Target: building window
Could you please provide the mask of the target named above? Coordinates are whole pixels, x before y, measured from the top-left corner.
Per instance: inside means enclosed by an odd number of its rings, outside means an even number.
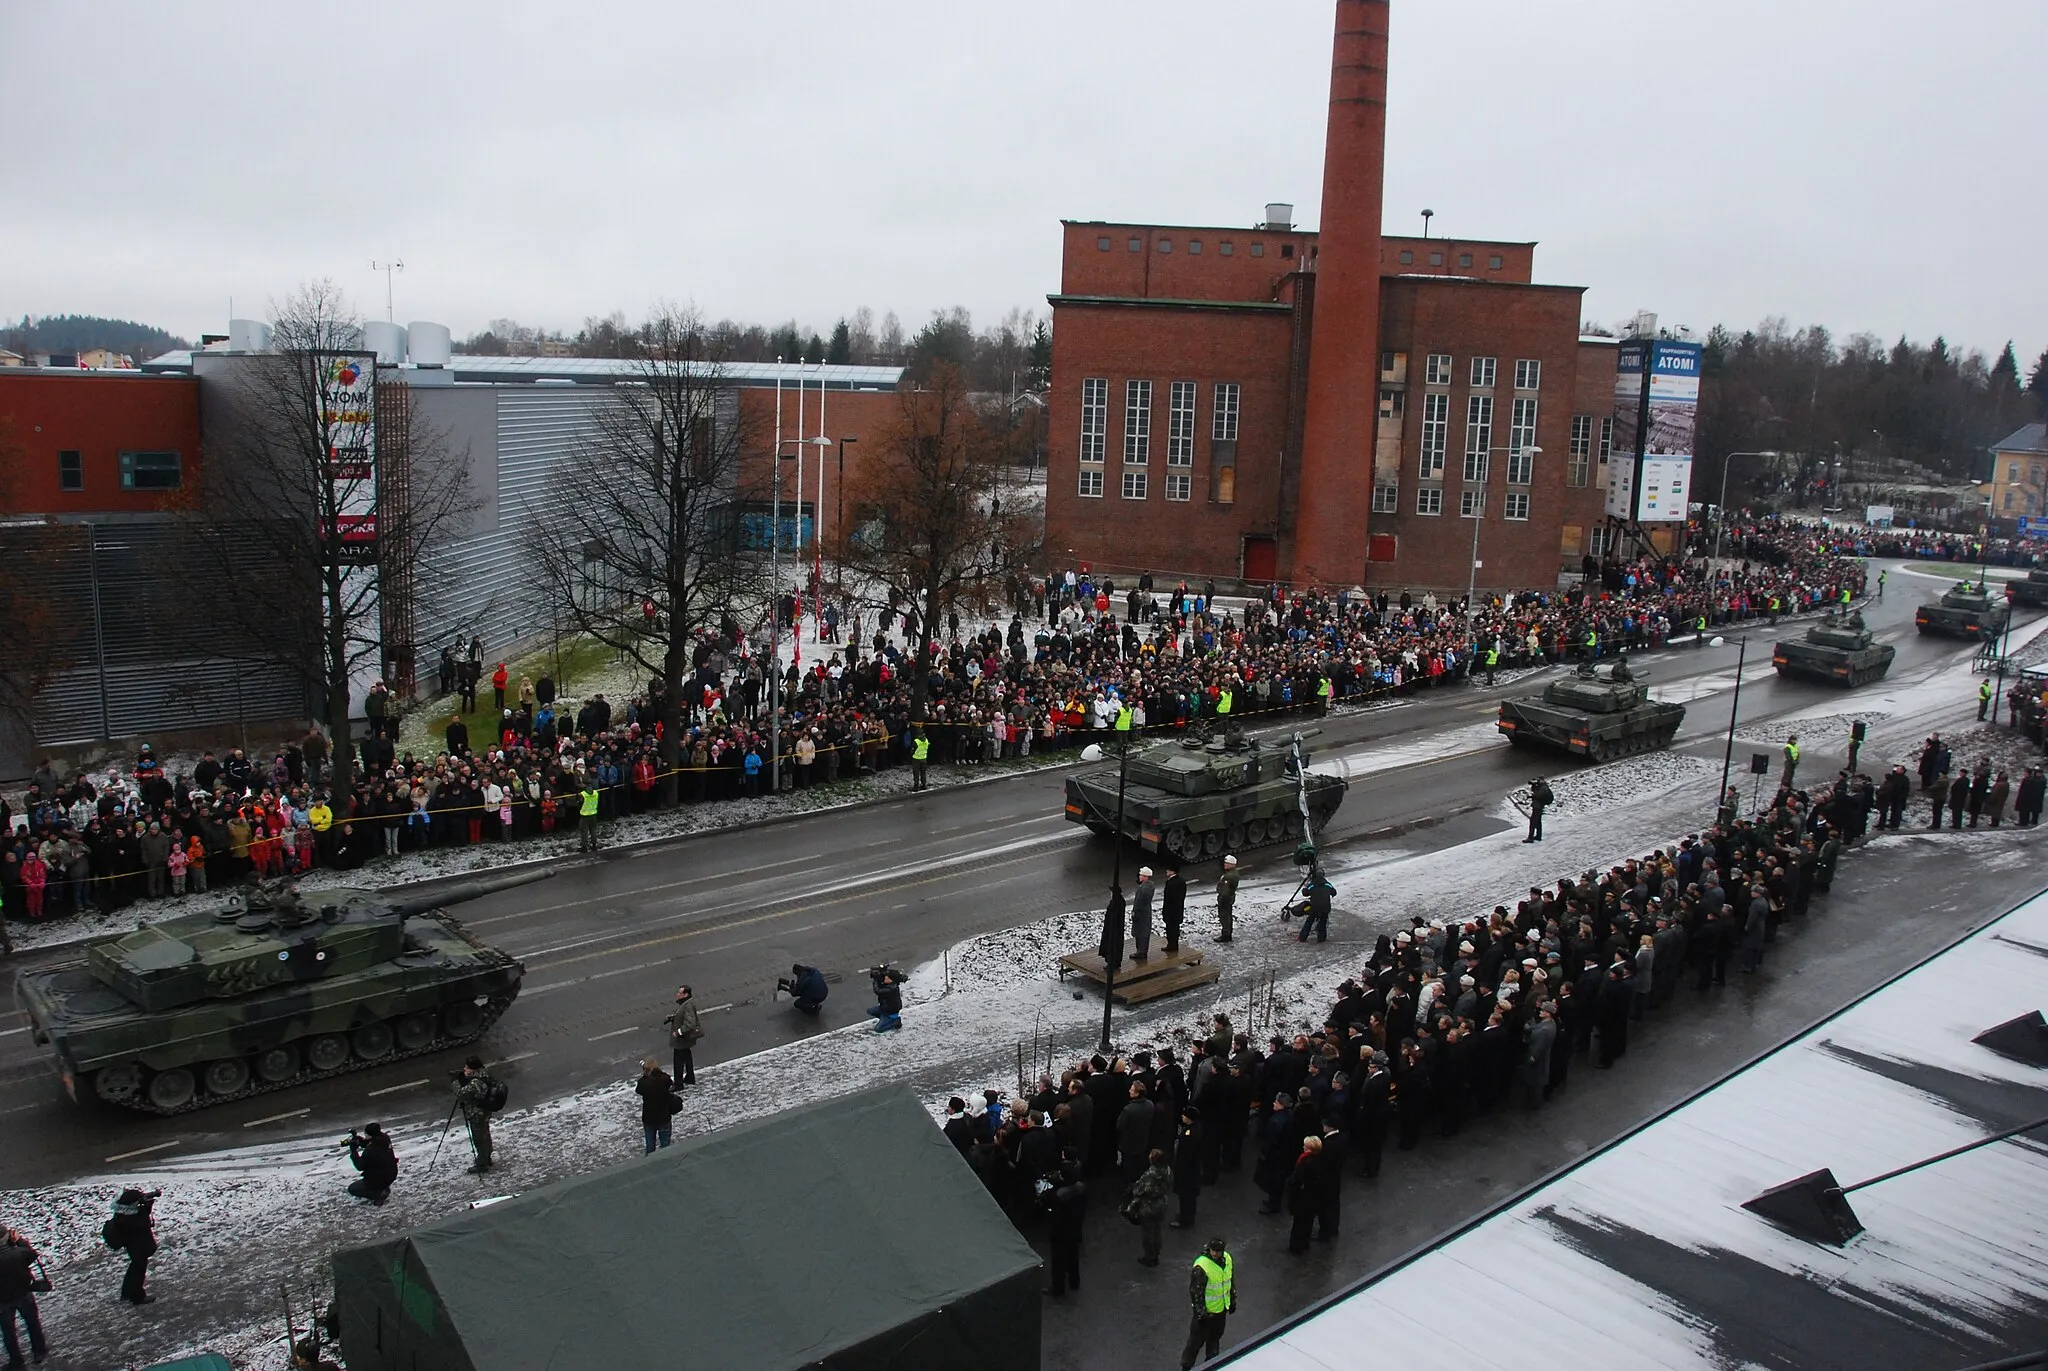
[[[1239,396],[1240,388],[1238,383],[1216,383],[1214,390],[1214,402],[1212,426],[1212,440],[1219,442],[1235,442],[1238,437]]]
[[[1493,397],[1482,395],[1468,396],[1467,434],[1462,478],[1467,482],[1483,484],[1488,478],[1493,410]]]
[[[1433,266],[1442,266],[1444,263],[1444,254],[1440,251],[1432,251],[1429,257],[1429,264]]]
[[[1512,402],[1509,450],[1508,482],[1512,484],[1530,484],[1533,464],[1531,451],[1536,444],[1538,401],[1535,397],[1517,397]]]
[[[1157,249],[1161,254],[1166,254],[1172,252],[1172,240],[1163,238],[1158,240]]]
[[[1165,498],[1170,501],[1188,501],[1191,497],[1191,473],[1168,471],[1165,480]]]
[[[1399,262],[1403,265],[1412,265],[1414,260],[1414,251],[1405,249],[1399,252]]]
[[[1571,422],[1570,439],[1568,452],[1567,485],[1574,487],[1584,487],[1589,484],[1592,442],[1592,417],[1588,415],[1574,415]]]
[[[1105,459],[1107,399],[1107,378],[1084,378],[1082,396],[1082,411],[1081,438],[1079,458],[1082,463],[1102,463]]]
[[[1099,236],[1097,242],[1099,251],[1107,252],[1111,250],[1112,243],[1110,238],[1106,236]]]
[[[2014,509],[2016,498],[2016,492],[2009,488],[2004,491],[2003,508],[2007,513]]]
[[[1462,489],[1460,495],[1460,518],[1483,518],[1485,493],[1481,488]]]
[[[1372,500],[1372,512],[1378,514],[1394,514],[1398,512],[1398,485],[1394,483],[1379,483],[1375,485]]]
[[[1604,524],[1598,524],[1590,529],[1588,535],[1588,552],[1597,558],[1605,554],[1608,538],[1608,527]]]
[[[1515,361],[1514,386],[1516,390],[1534,391],[1540,389],[1540,360],[1523,359]]]
[[[1453,359],[1450,354],[1428,354],[1425,373],[1425,383],[1431,385],[1450,385]]]
[[[1254,257],[1263,257],[1264,253],[1264,243],[1254,242],[1250,246],[1250,255]]]
[[[1104,485],[1104,474],[1101,468],[1083,468],[1079,474],[1079,496],[1083,498],[1102,498]]]
[[[1529,517],[1530,503],[1530,495],[1526,492],[1511,492],[1506,495],[1504,510],[1504,518],[1513,521],[1527,521]]]
[[[1222,256],[1231,256],[1234,252],[1234,246],[1232,242],[1228,241],[1223,241],[1218,246],[1218,253]]]
[[[1423,398],[1423,420],[1421,428],[1421,449],[1420,474],[1423,479],[1440,478],[1444,470],[1447,441],[1449,396],[1442,393],[1426,393]]]
[[[1200,255],[1202,248],[1202,242],[1198,239],[1190,239],[1187,245],[1187,252],[1191,255]]]
[[[1497,359],[1490,357],[1473,357],[1470,363],[1470,386],[1476,389],[1491,389],[1495,386],[1497,367]]]
[[[1146,472],[1140,469],[1127,469],[1122,472],[1122,498],[1129,500],[1142,500],[1146,498],[1148,478]]]
[[[1292,258],[1294,254],[1294,248],[1292,244],[1281,244],[1280,252],[1281,258]]]
[[[84,487],[84,476],[81,452],[76,450],[63,450],[58,453],[60,489],[64,491],[82,491]]]
[[[123,490],[177,490],[181,484],[181,458],[178,452],[149,452],[122,452],[119,457],[120,480]]]
[[[1396,387],[1382,387],[1380,392],[1379,417],[1383,420],[1399,420],[1404,415],[1405,391]]]
[[[1504,260],[1501,254],[1492,254],[1489,259],[1489,269],[1497,271],[1503,269]]]
[[[1122,458],[1126,465],[1144,466],[1149,460],[1150,410],[1153,384],[1148,380],[1131,380],[1126,382],[1126,414],[1124,424]]]
[[[1600,463],[1605,464],[1609,461],[1612,452],[1615,422],[1613,416],[1605,416],[1601,421],[1598,457]]]
[[[2008,481],[2012,483],[2016,483],[2020,481],[2020,464],[2016,462],[2009,463]]]
[[[1142,239],[1137,237],[1133,237],[1128,240],[1128,251],[1135,253],[1142,251]]]
[[[1438,516],[1442,513],[1443,493],[1441,487],[1418,487],[1415,511],[1417,515]]]
[[[1170,384],[1168,467],[1189,468],[1193,466],[1196,398],[1196,384],[1191,381],[1175,381]],[[1168,498],[1188,499],[1187,494],[1173,495],[1173,476],[1168,476]],[[1188,478],[1182,476],[1183,487]]]
[[[1461,269],[1468,269],[1472,267],[1473,263],[1473,256],[1469,253],[1461,253],[1459,256],[1458,264]]]

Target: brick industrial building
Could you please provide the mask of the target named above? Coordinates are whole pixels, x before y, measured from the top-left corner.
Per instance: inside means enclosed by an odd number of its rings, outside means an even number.
[[[1066,221],[1060,292],[1050,297],[1055,320],[1048,430],[1047,557],[1127,573],[1465,591],[1477,520],[1481,588],[1541,586],[1601,547],[1617,373],[1614,340],[1580,338],[1581,288],[1534,282],[1534,244],[1382,236],[1388,0],[1338,0],[1320,232],[1293,228],[1290,205],[1272,205],[1255,229]]]

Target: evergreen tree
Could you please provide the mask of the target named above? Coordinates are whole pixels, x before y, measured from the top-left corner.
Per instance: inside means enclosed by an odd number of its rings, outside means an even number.
[[[842,318],[835,326],[826,350],[825,360],[828,364],[839,365],[849,364],[852,360],[851,336],[848,322]]]
[[[1995,398],[2017,392],[2019,386],[2019,378],[2016,358],[2012,342],[2008,340],[1989,374],[1989,386]]]
[[[2039,417],[2048,421],[2048,349],[2044,349],[2034,365],[2027,386],[2027,393],[2033,397]]]

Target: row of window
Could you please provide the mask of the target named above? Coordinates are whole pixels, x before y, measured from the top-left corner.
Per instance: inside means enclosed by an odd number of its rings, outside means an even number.
[[[1188,255],[1201,255],[1204,250],[1204,241],[1196,237],[1185,240],[1185,249]],[[1217,255],[1227,257],[1234,255],[1235,243],[1224,239],[1216,244]],[[1134,253],[1144,251],[1144,238],[1134,235],[1127,239],[1127,251]],[[1156,241],[1155,248],[1159,253],[1169,254],[1174,250],[1172,238],[1162,237]],[[1249,255],[1256,258],[1265,256],[1265,243],[1253,240],[1248,246]],[[1295,249],[1294,244],[1288,242],[1279,244],[1279,257],[1292,259]],[[1112,239],[1108,236],[1099,236],[1097,241],[1098,251],[1107,252],[1112,250]]]
[[[182,482],[182,456],[176,451],[125,451],[118,454],[118,469],[121,488],[125,490],[152,491],[179,489]],[[59,450],[58,455],[59,489],[66,492],[82,492],[85,488],[83,453],[77,450]]]
[[[1148,498],[1153,398],[1153,383],[1149,380],[1128,380],[1125,384],[1125,414],[1121,457],[1120,492],[1124,499]],[[1192,381],[1169,382],[1165,498],[1178,501],[1191,500],[1197,411],[1197,384]],[[1085,498],[1100,498],[1104,493],[1109,379],[1085,377],[1082,387],[1079,494]],[[1212,387],[1211,438],[1216,443],[1235,443],[1239,431],[1240,383],[1218,382]]]
[[[1428,266],[1441,267],[1445,265],[1446,255],[1443,250],[1431,250],[1428,254]],[[1504,269],[1504,259],[1502,254],[1490,254],[1488,260],[1488,269],[1496,271]],[[1413,250],[1403,249],[1399,254],[1399,262],[1403,265],[1413,265],[1416,261],[1416,254]],[[1458,254],[1457,265],[1463,269],[1470,269],[1474,263],[1473,254],[1466,252]]]
[[[1444,490],[1439,486],[1423,486],[1417,488],[1415,511],[1416,515],[1439,516],[1443,511]],[[1380,483],[1374,487],[1372,509],[1375,514],[1394,514],[1399,512],[1399,487],[1392,483]],[[1512,521],[1526,521],[1530,518],[1531,497],[1528,492],[1511,491],[1506,494],[1503,505],[1503,518]],[[1485,506],[1485,491],[1480,489],[1467,489],[1460,492],[1460,517],[1483,517]]]
[[[1472,389],[1493,390],[1497,381],[1498,359],[1490,356],[1475,356],[1469,359],[1469,384]],[[1424,384],[1432,386],[1447,386],[1451,384],[1454,360],[1452,355],[1431,353],[1425,357]],[[1517,359],[1513,373],[1514,389],[1520,391],[1535,391],[1540,389],[1541,363],[1539,359]],[[1387,370],[1383,357],[1383,372]]]

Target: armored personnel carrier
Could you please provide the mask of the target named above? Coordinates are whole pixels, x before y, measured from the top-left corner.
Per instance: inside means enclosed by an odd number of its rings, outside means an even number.
[[[1876,643],[1858,610],[1843,616],[1831,613],[1807,632],[1804,639],[1777,643],[1773,650],[1773,664],[1781,677],[1803,677],[1853,687],[1883,678],[1897,653],[1892,645]]]
[[[1234,730],[1214,739],[1192,733],[1181,739],[1132,748],[1125,761],[1122,835],[1150,852],[1165,852],[1186,863],[1220,857],[1223,853],[1302,839],[1305,833],[1319,831],[1340,804],[1348,787],[1345,779],[1308,772],[1307,733],[1296,733],[1289,741],[1249,739]],[[1119,768],[1114,766],[1070,778],[1066,785],[1065,817],[1107,837],[1118,832]]]
[[[1651,700],[1647,686],[1633,675],[1624,656],[1605,664],[1582,663],[1574,675],[1550,682],[1541,695],[1502,701],[1497,727],[1515,746],[1545,746],[1598,761],[1664,748],[1672,742],[1685,713],[1684,706]]]
[[[1982,584],[1963,581],[1944,594],[1938,602],[1921,605],[1916,612],[1915,622],[1920,634],[1965,638],[1982,641],[1994,637],[2003,631],[2010,614],[2010,607],[2003,598],[1994,600]]]
[[[2008,581],[2005,586],[2006,597],[2010,605],[2020,608],[2048,608],[2048,570],[2037,568],[2029,571],[2025,578]]]
[[[550,876],[542,870],[469,880],[431,894],[344,888],[299,892],[282,883],[254,888],[218,913],[178,917],[87,942],[83,959],[25,971],[16,978],[16,998],[37,1043],[51,1047],[66,1093],[148,1113],[178,1113],[474,1041],[512,1004],[524,972],[521,962],[476,940],[442,908]]]

